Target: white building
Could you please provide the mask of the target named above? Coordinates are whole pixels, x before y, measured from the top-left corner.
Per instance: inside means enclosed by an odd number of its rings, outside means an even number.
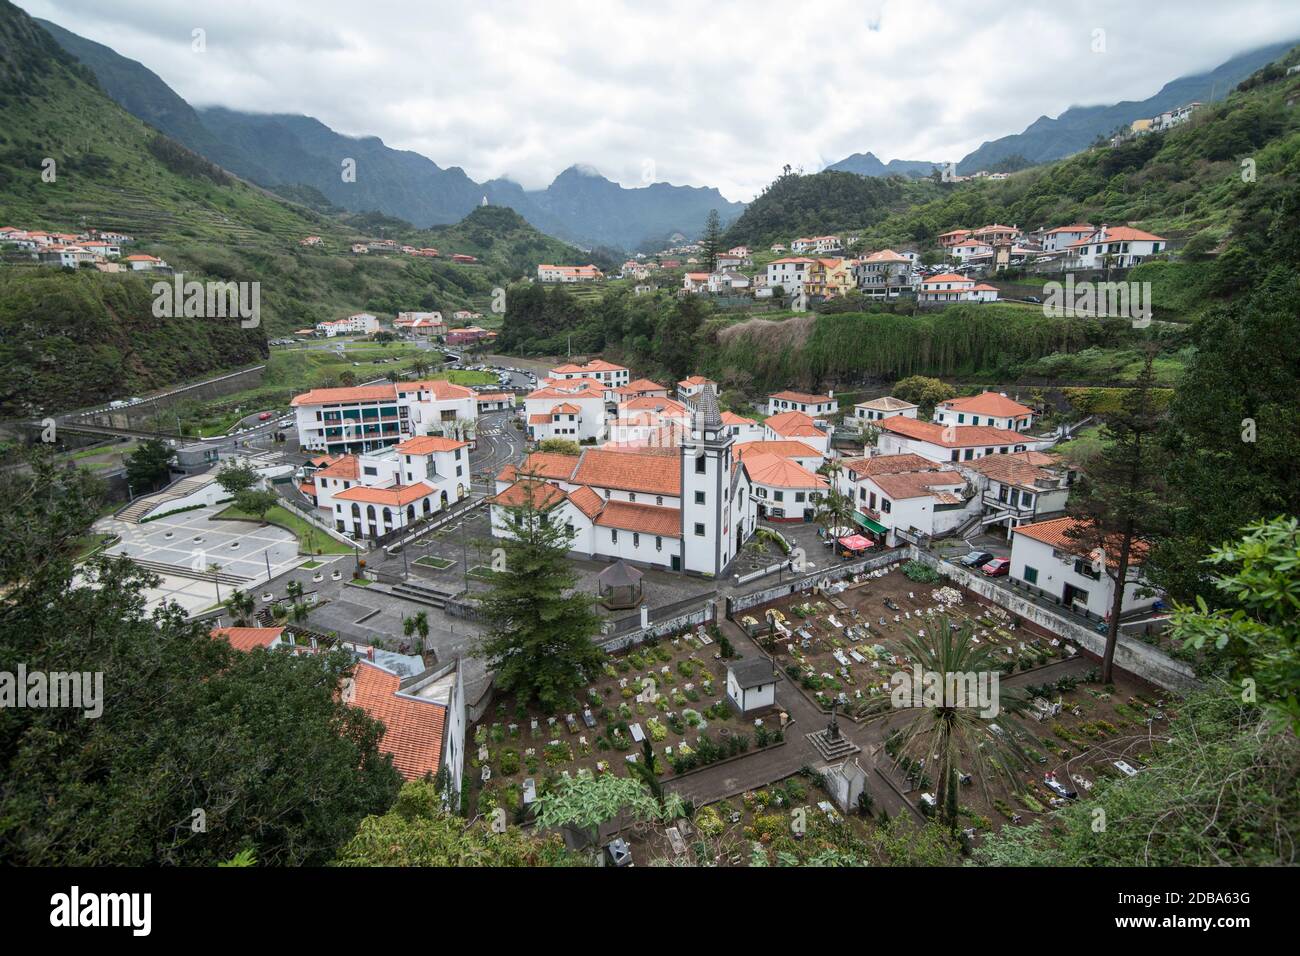
[[[443,380],[338,388],[314,389],[292,399],[299,444],[303,450],[325,452],[332,455],[352,454],[373,451],[417,436],[436,435],[471,440],[478,416],[476,393],[471,389]]]
[[[955,273],[943,273],[923,280],[920,285],[918,295],[918,302],[935,304],[975,301],[997,301],[999,292],[997,288],[988,284],[975,282],[975,280]]]
[[[780,287],[788,297],[795,295],[801,291],[809,270],[815,260],[805,257],[785,257],[769,263],[766,270],[766,287],[774,289]]]
[[[916,454],[936,463],[976,460],[987,455],[1037,450],[1045,444],[1021,433],[985,426],[961,425],[942,425],[899,416],[891,416],[875,423],[880,430],[877,446],[882,454]]]
[[[854,521],[873,537],[890,547],[899,544],[900,538],[911,541],[947,533],[970,517],[976,507],[966,476],[956,468],[938,463],[913,453],[879,455],[845,460],[837,476],[838,490],[853,501],[855,509]]]
[[[550,521],[562,521],[572,534],[571,550],[575,553],[715,576],[722,574],[755,527],[755,506],[746,469],[733,455],[733,439],[725,432],[712,390],[701,392],[688,436],[678,448],[624,449],[586,448],[579,457],[533,453],[519,467],[509,466],[497,477],[497,494],[490,500],[494,536],[511,536],[514,522],[521,519],[528,501]]]
[[[1090,553],[1065,533],[1077,524],[1073,518],[1063,517],[1015,527],[1012,538],[1010,578],[1061,601],[1069,609],[1101,619],[1108,619],[1115,594],[1115,583],[1103,567],[1103,562],[1114,571],[1116,554]],[[1128,577],[1125,583],[1122,614],[1149,607],[1162,597],[1145,583],[1140,569],[1146,548],[1139,546],[1131,559]]]
[[[767,431],[761,422],[727,411],[722,413],[723,424],[728,433],[738,444],[747,442],[764,440]]]
[[[799,411],[811,417],[824,417],[838,413],[838,403],[832,391],[824,395],[787,390],[769,395],[768,414],[775,415],[789,411]]]
[[[333,337],[337,335],[358,334],[370,334],[379,330],[380,324],[376,316],[368,313],[358,313],[342,319],[317,323],[315,327],[317,332],[326,337]]]
[[[605,387],[591,379],[552,380],[525,396],[524,403],[528,438],[538,441],[548,438],[563,438],[579,442],[600,437],[605,419]]]
[[[123,261],[134,271],[154,271],[170,268],[164,260],[153,256],[141,254],[127,256]]]
[[[470,489],[469,445],[463,441],[431,436],[419,436],[392,447],[355,455],[342,456],[316,471],[302,489],[339,531],[357,538],[376,538],[412,525],[442,511],[466,496]]]
[[[1078,223],[1053,228],[1043,233],[1042,238],[1042,252],[1061,252],[1070,246],[1083,240],[1095,233],[1095,227],[1087,223]]]
[[[857,261],[854,267],[854,274],[859,288],[863,295],[873,298],[895,298],[914,289],[914,261],[889,248],[871,254]]]
[[[829,455],[831,435],[829,429],[825,430],[818,427],[810,416],[798,411],[788,411],[764,419],[764,439],[769,440],[791,440],[801,442],[815,448],[824,455]]]
[[[1164,238],[1130,227],[1112,227],[1104,224],[1101,228],[1084,238],[1068,246],[1064,264],[1066,269],[1099,269],[1104,267],[1127,268],[1138,265],[1148,257],[1161,251],[1167,247],[1167,242]]]
[[[1065,510],[1074,475],[1072,471],[1060,456],[1036,451],[1026,451],[1018,453],[993,454],[962,465],[978,492],[984,516],[980,523],[990,530],[1005,531],[1008,538],[1016,527],[1058,516]]]
[[[596,281],[604,278],[603,273],[594,265],[571,266],[544,264],[538,264],[537,269],[537,279],[541,282],[549,282],[570,283]]]
[[[761,655],[729,661],[726,678],[727,696],[734,707],[743,715],[775,706],[775,689],[777,678],[774,666],[769,658]]]
[[[888,417],[899,415],[913,419],[917,418],[919,406],[891,396],[884,396],[854,405],[854,421],[860,425],[873,423]]]
[[[583,365],[567,364],[551,369],[550,378],[563,380],[584,379],[592,379],[606,386],[613,387],[628,385],[630,379],[630,369],[599,359],[594,359]]]
[[[702,376],[694,375],[682,380],[677,383],[678,396],[684,400],[694,399],[705,388],[711,388],[716,394],[718,389],[717,383]]]
[[[731,270],[725,270],[710,274],[707,279],[707,288],[710,293],[717,294],[728,294],[745,291],[751,287],[751,280],[742,274]]]
[[[938,403],[933,413],[933,421],[942,425],[983,425],[1018,432],[1029,431],[1033,422],[1033,409],[1007,397],[1005,393],[985,392],[978,395],[951,399]]]
[[[757,449],[762,446],[776,444],[771,442],[753,442],[740,459],[752,482],[752,492],[757,503],[758,517],[773,522],[809,522],[813,520],[821,499],[830,488],[827,479],[800,465],[793,459]]]

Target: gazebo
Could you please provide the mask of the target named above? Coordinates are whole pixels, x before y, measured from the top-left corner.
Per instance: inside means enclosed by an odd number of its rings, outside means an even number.
[[[598,590],[602,602],[607,608],[616,609],[632,608],[641,604],[643,595],[642,582],[643,573],[621,559],[607,566],[598,576]]]

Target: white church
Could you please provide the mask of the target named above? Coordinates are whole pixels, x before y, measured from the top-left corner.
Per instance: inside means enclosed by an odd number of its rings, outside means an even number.
[[[757,505],[750,473],[733,449],[735,439],[725,425],[713,390],[704,389],[695,404],[691,429],[677,447],[585,448],[579,456],[533,452],[519,466],[507,466],[496,478],[496,494],[490,499],[493,536],[509,537],[520,508],[529,505],[546,513],[547,520],[563,522],[572,534],[571,553],[594,558],[619,559],[666,569],[713,576],[722,575],[757,525]]]

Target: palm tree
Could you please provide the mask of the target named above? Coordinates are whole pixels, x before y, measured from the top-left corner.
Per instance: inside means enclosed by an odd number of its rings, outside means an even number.
[[[927,766],[938,766],[934,779],[937,817],[955,831],[958,812],[958,763],[978,779],[987,800],[990,780],[1001,780],[1014,788],[1018,785],[1017,775],[1029,765],[1029,758],[1008,732],[994,723],[994,718],[981,716],[981,706],[969,700],[952,700],[946,693],[937,705],[920,707],[910,721],[896,732],[899,745],[897,756],[926,761]],[[942,679],[941,688],[962,684],[961,677],[999,674],[1003,662],[995,656],[992,645],[975,643],[975,629],[969,622],[958,627],[944,615],[927,618],[924,634],[911,634],[902,643],[908,657],[925,674],[933,674]],[[1024,697],[999,689],[996,702],[999,712],[1019,712],[1025,705]],[[868,719],[878,719],[898,714],[887,699]]]
[[[851,499],[832,487],[819,501],[815,519],[822,528],[825,534],[829,535],[850,525],[853,519],[854,507]]]
[[[429,624],[427,612],[421,611],[411,617],[404,618],[403,627],[405,636],[410,637],[414,634],[418,634],[420,639],[419,648],[422,653],[429,633]]]
[[[236,626],[247,626],[252,616],[255,606],[255,600],[250,592],[235,590],[225,602],[226,607],[230,610]]]

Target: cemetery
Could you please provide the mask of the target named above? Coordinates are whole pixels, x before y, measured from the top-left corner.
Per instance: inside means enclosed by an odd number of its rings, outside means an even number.
[[[848,732],[861,741],[876,740],[870,759],[896,789],[923,815],[933,810],[935,786],[925,769],[925,759],[899,752],[900,730],[925,711],[891,707],[891,675],[913,668],[903,640],[947,622],[974,628],[974,640],[994,649],[997,661],[1005,657],[999,677],[1004,703],[1020,697],[1024,708],[1015,714],[1009,706],[990,721],[1024,756],[1015,787],[989,774],[981,781],[977,767],[959,767],[961,822],[971,838],[1007,822],[1026,822],[1069,800],[1084,799],[1100,777],[1139,773],[1145,755],[1176,713],[1177,701],[1174,696],[1117,668],[1113,684],[1101,685],[1096,663],[1062,640],[1017,620],[1005,611],[941,581],[921,584],[896,567],[863,575],[859,581],[789,596],[745,611],[736,620],[770,655],[787,677],[791,693],[797,687],[822,708],[862,724]]]
[[[466,778],[476,813],[505,809],[521,822],[527,818],[527,807],[559,779],[586,770],[596,774],[630,775],[629,762],[646,760],[645,747],[650,746],[659,778],[664,781],[698,768],[781,744],[785,736],[778,713],[741,717],[726,698],[727,659],[736,655],[715,629],[702,626],[675,636],[649,641],[627,651],[606,657],[581,694],[560,712],[547,713],[521,705],[509,694],[495,702],[468,734]]]

